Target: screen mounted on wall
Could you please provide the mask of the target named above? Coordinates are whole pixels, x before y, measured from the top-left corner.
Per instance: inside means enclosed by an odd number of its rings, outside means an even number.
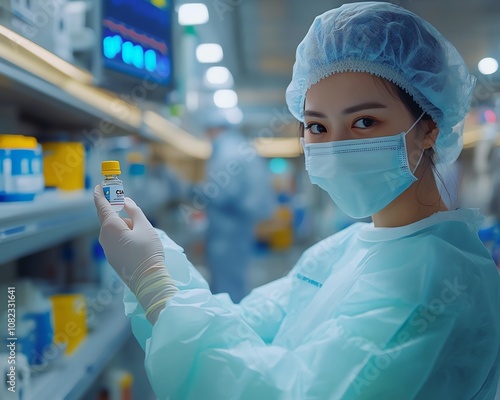
[[[172,10],[172,0],[104,0],[102,14],[102,56],[104,67],[122,74],[154,82],[164,86],[170,86],[172,82],[171,16]]]

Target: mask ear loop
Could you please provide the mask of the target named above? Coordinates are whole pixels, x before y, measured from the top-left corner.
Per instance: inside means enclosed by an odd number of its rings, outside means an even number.
[[[425,149],[423,149],[418,160],[414,169],[412,172],[412,174],[414,174],[418,167],[422,159],[423,155],[425,151]]]
[[[408,134],[417,124],[422,118],[425,114],[425,111],[424,111],[413,124],[406,132],[405,134]]]
[[[407,131],[406,131],[404,135],[405,146],[406,148],[406,135],[415,127],[425,114],[425,110]],[[417,162],[415,167],[412,172],[412,174],[414,174],[420,163],[422,159],[425,149],[423,149]]]
[[[305,154],[306,152],[306,145],[304,137],[301,137],[299,138],[303,153]]]

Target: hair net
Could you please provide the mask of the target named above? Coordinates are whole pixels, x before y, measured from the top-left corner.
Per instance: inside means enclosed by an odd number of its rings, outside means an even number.
[[[286,91],[286,98],[289,109],[293,116],[303,122],[303,111],[306,92],[313,85],[322,79],[339,72],[366,72],[386,79],[409,93],[423,110],[430,115],[440,129],[435,148],[437,155],[437,164],[452,163],[459,156],[463,143],[463,122],[469,108],[475,81],[457,50],[429,23],[404,8],[389,3],[377,2],[349,3],[316,17],[306,36],[297,48],[292,80]]]

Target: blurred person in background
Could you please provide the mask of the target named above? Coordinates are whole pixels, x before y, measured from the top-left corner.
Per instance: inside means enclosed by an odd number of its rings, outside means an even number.
[[[228,293],[234,303],[238,303],[248,292],[248,270],[252,257],[255,241],[255,230],[257,222],[271,217],[275,207],[275,197],[271,183],[271,174],[264,161],[257,153],[254,147],[248,142],[235,125],[229,123],[222,112],[211,112],[203,121],[207,135],[212,143],[212,153],[206,165],[204,183],[194,188],[194,198],[205,203],[208,225],[205,241],[206,262],[210,272],[210,286],[213,293]]]

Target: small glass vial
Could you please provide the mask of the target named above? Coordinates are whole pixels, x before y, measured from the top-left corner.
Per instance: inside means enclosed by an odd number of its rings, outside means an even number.
[[[103,191],[106,198],[111,205],[113,210],[117,212],[123,209],[124,205],[124,201],[125,195],[124,196],[123,182],[117,176],[121,174],[120,165],[118,161],[102,161],[102,174],[106,177],[102,184]]]

